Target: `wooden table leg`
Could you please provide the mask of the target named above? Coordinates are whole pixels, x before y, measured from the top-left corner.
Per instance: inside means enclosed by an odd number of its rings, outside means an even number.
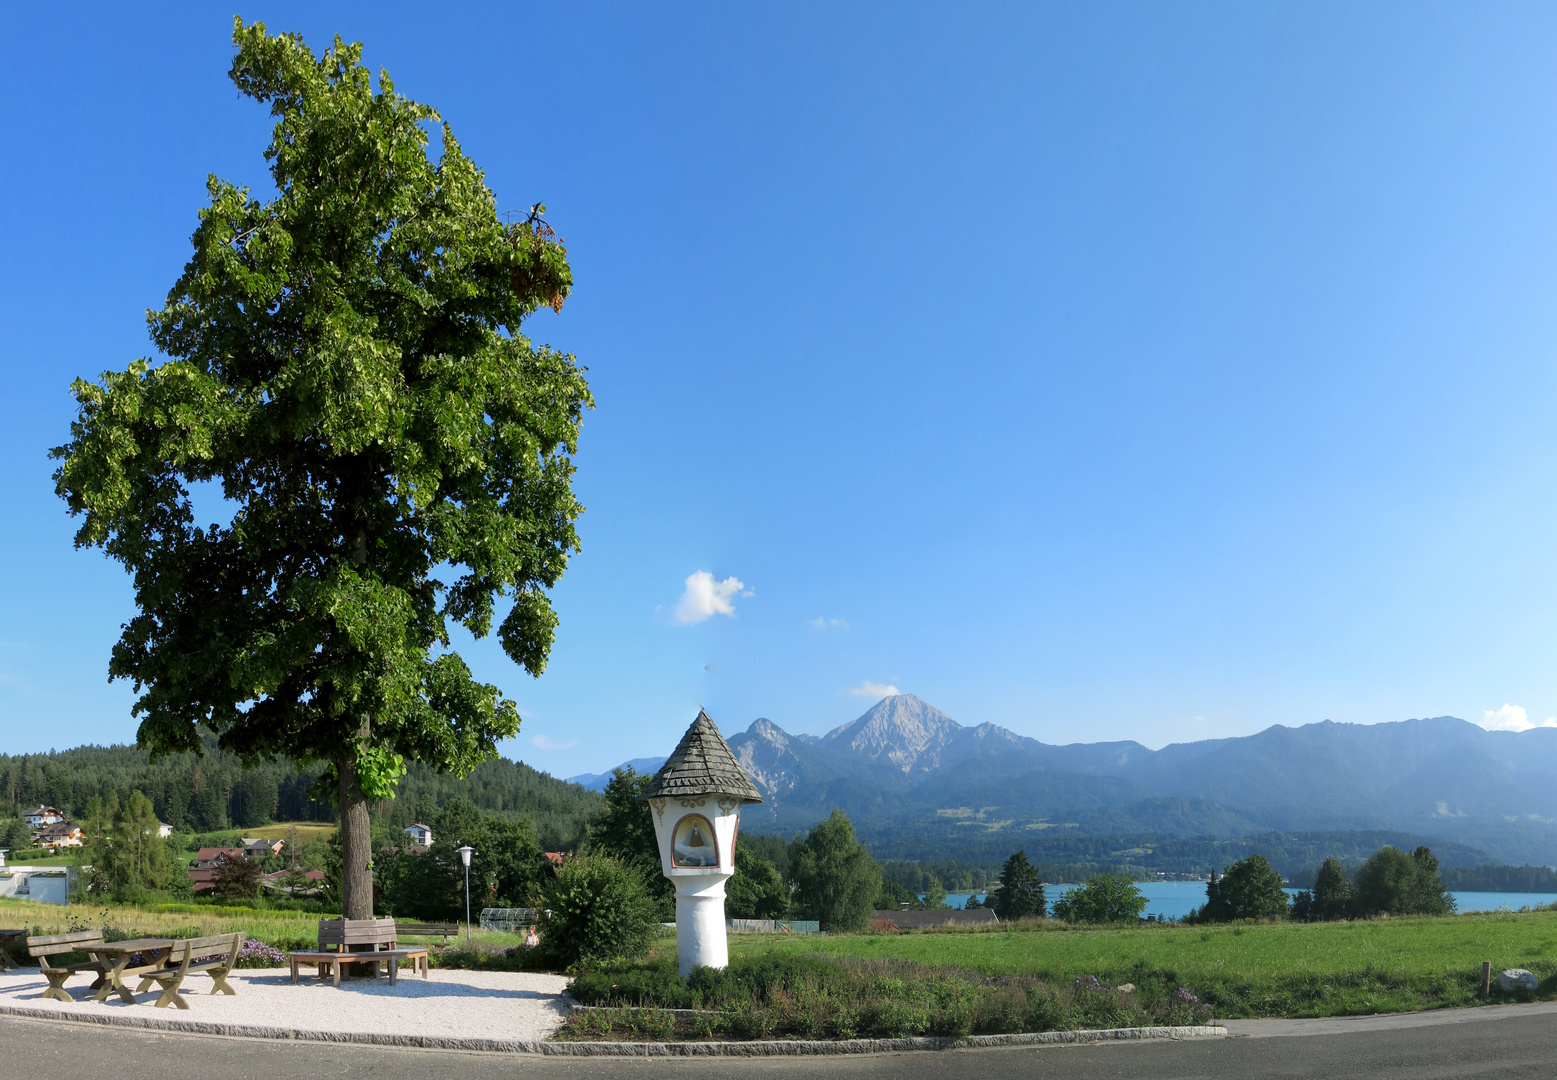
[[[123,985],[120,979],[120,973],[128,963],[129,954],[120,954],[112,963],[111,968],[106,972],[103,980],[94,994],[93,999],[98,1002],[105,1002],[111,993],[118,992],[123,1000],[130,1004],[134,1004],[134,998]]]
[[[339,989],[341,978],[341,973],[342,965],[339,959],[332,962],[333,975],[334,979],[334,986]]]
[[[290,980],[293,985],[297,984],[299,980],[299,961],[294,957],[289,957],[290,969]]]

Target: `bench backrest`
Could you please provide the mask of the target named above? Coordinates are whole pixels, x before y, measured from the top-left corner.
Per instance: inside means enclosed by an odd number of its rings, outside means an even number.
[[[370,945],[377,951],[381,946],[385,949],[393,949],[396,943],[397,929],[394,918],[363,920],[321,919],[319,923],[319,943],[320,947],[333,946],[348,948],[353,946]]]
[[[460,931],[457,923],[417,923],[397,922],[397,929],[400,934],[420,935],[424,936],[439,935],[452,935]]]
[[[192,962],[199,963],[205,960],[217,957],[235,956],[242,944],[244,937],[242,932],[231,933],[184,940],[175,943],[170,960],[176,963],[181,961],[186,950]]]
[[[88,930],[63,934],[28,936],[27,943],[29,954],[35,958],[50,956],[73,952],[104,944],[101,930]]]

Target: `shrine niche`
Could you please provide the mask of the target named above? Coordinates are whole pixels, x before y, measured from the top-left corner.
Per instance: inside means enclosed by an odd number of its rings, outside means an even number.
[[[693,868],[717,867],[720,861],[714,828],[708,819],[699,814],[692,814],[680,819],[676,828],[672,848],[672,865],[676,867]]]

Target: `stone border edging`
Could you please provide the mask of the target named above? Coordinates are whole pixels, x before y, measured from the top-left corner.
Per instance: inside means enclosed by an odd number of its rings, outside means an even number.
[[[838,1040],[775,1040],[743,1042],[666,1043],[590,1042],[559,1042],[364,1033],[335,1033],[266,1026],[107,1015],[5,1004],[0,1006],[0,1015],[168,1032],[306,1042],[372,1045],[405,1048],[529,1054],[576,1057],[745,1057],[856,1054],[1099,1042],[1156,1040],[1227,1036],[1228,1030],[1221,1025],[1105,1029],[984,1036]]]

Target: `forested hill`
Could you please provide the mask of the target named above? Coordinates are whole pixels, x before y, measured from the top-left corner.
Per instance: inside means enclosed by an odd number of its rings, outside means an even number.
[[[333,805],[309,799],[309,789],[322,769],[299,770],[287,763],[269,763],[245,770],[237,757],[221,753],[209,738],[203,755],[181,754],[148,761],[148,752],[131,746],[85,746],[46,754],[0,755],[0,798],[9,805],[8,817],[36,804],[51,805],[72,816],[84,816],[92,800],[116,790],[122,802],[136,789],[152,800],[159,818],[181,831],[204,832],[257,826],[273,821],[335,821]],[[525,764],[501,758],[486,762],[464,779],[439,775],[425,765],[412,762],[396,797],[373,806],[375,824],[393,828],[435,816],[437,808],[458,797],[492,813],[530,818],[547,849],[571,848],[583,834],[583,823],[603,796],[537,771]]]

